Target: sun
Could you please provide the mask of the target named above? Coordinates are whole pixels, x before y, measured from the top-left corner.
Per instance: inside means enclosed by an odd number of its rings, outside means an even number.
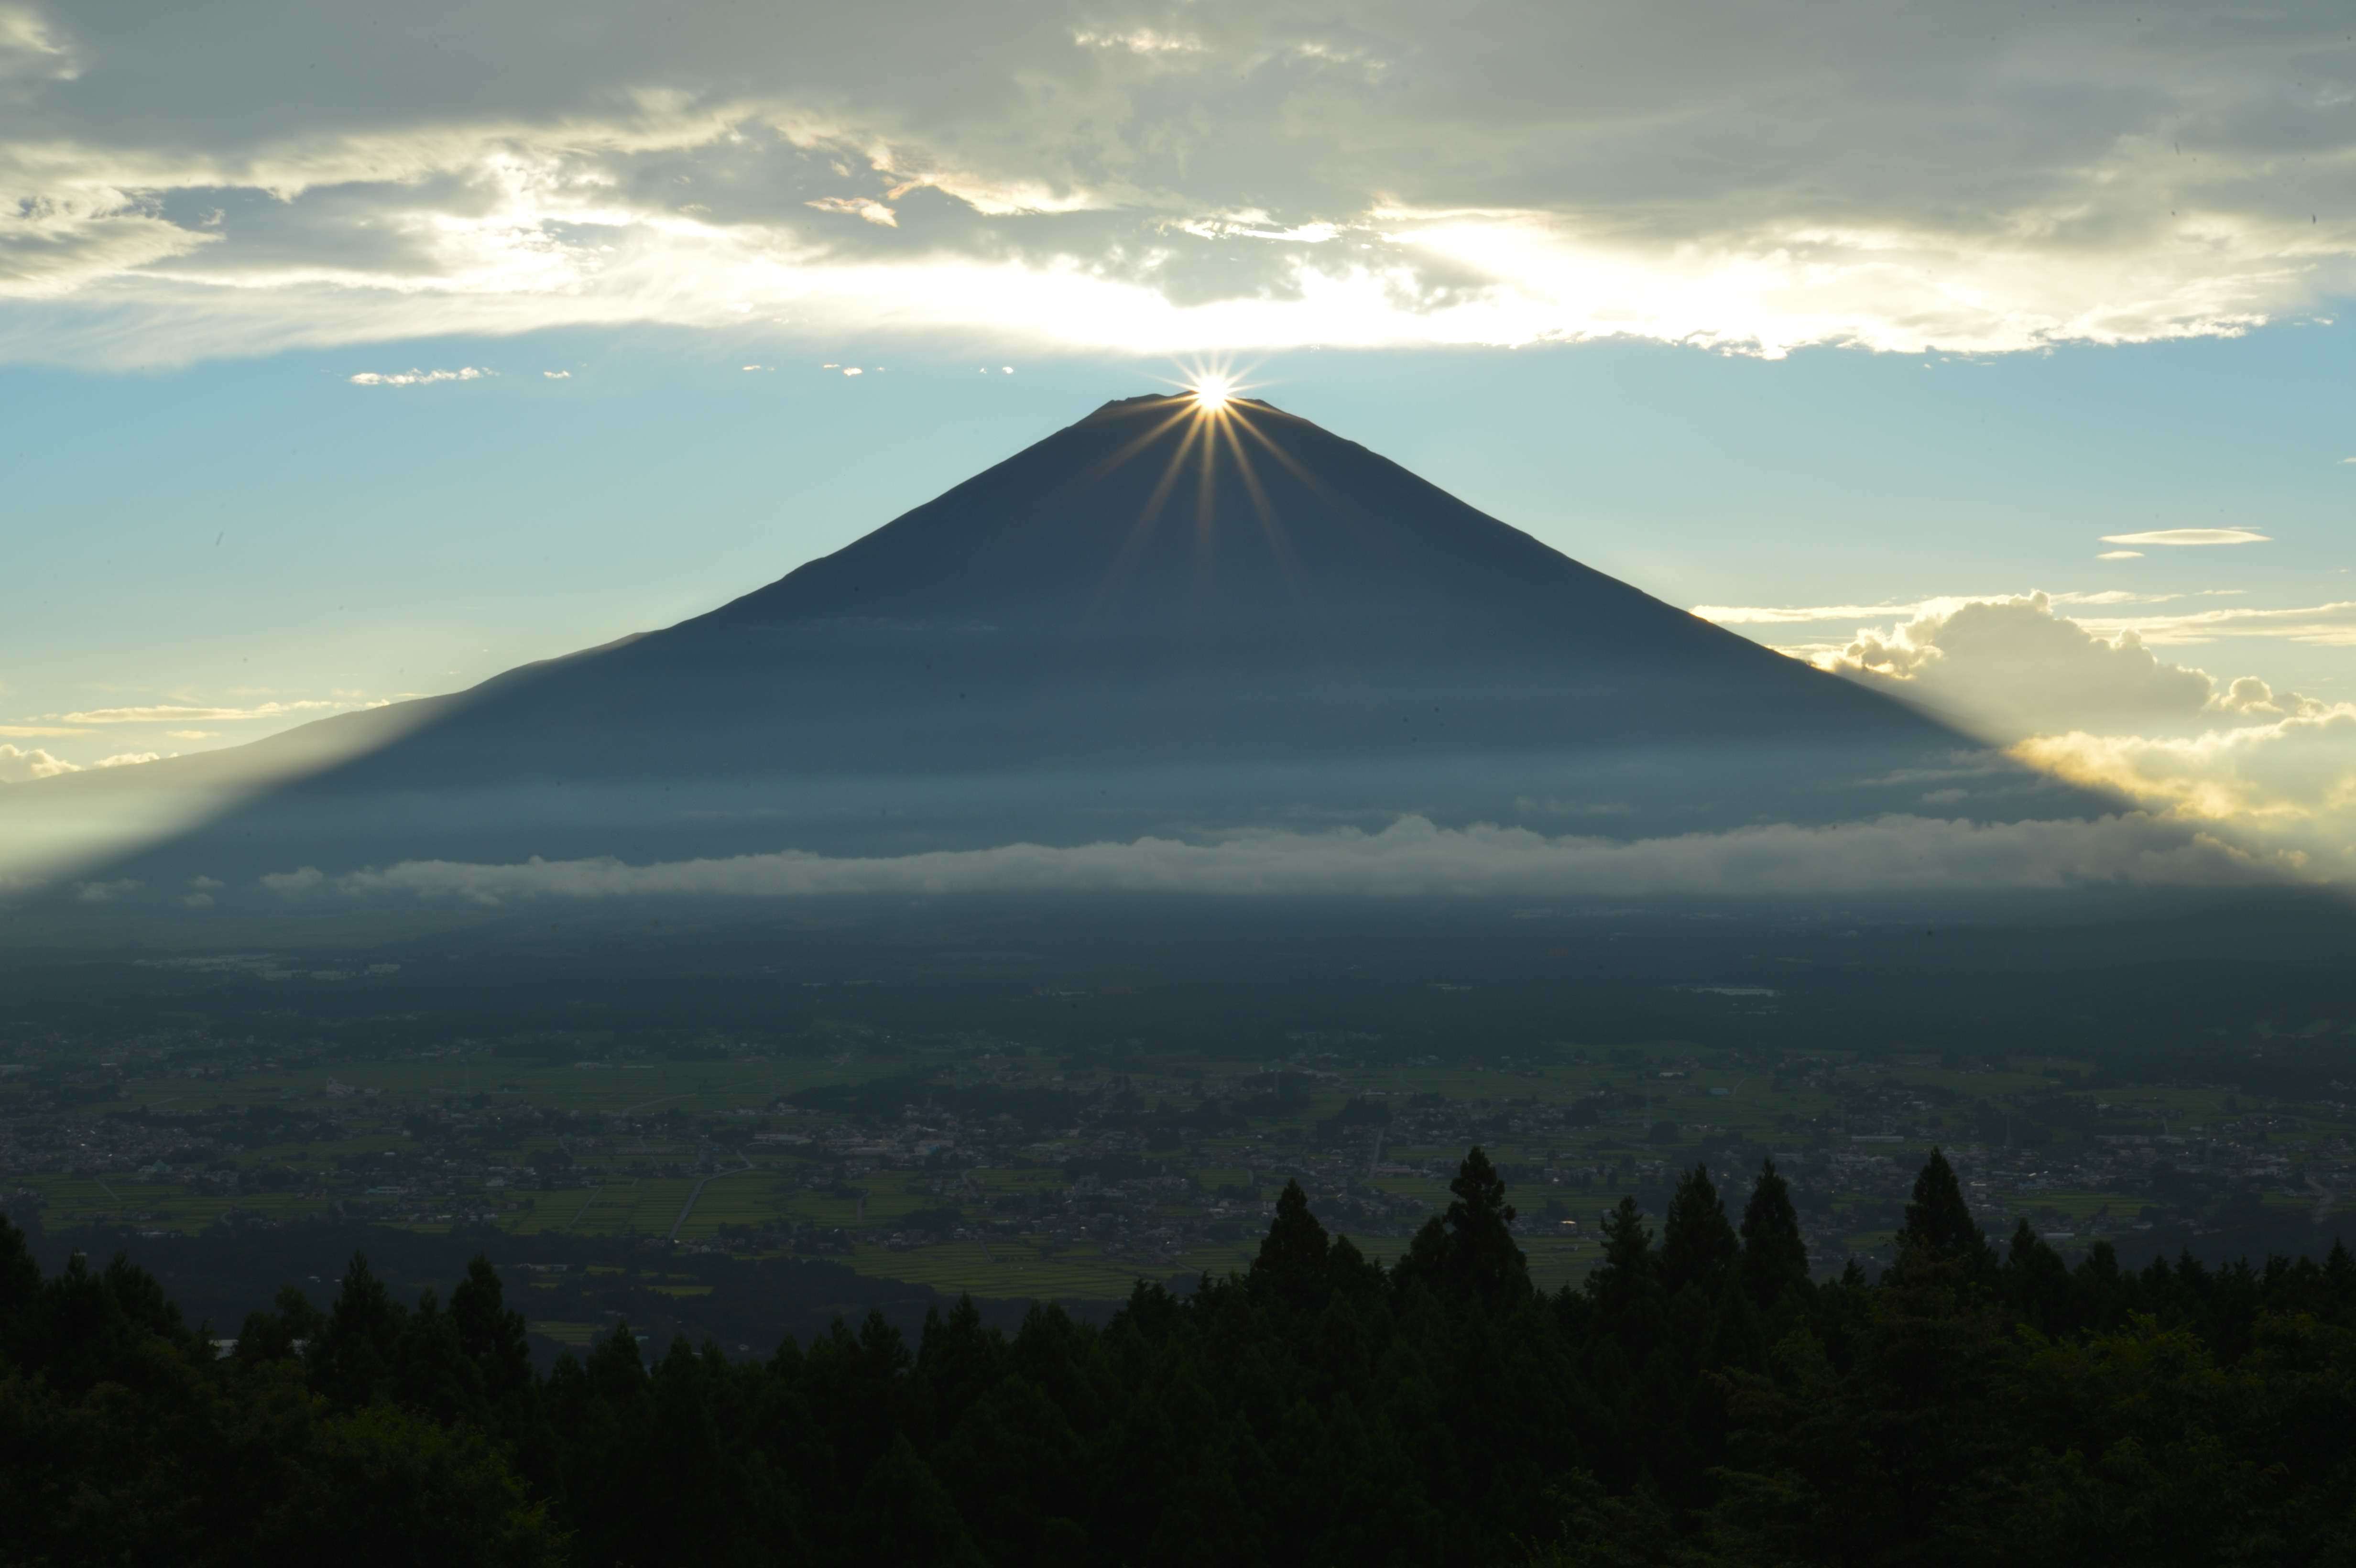
[[[1257,366],[1238,364],[1225,355],[1182,359],[1172,367],[1172,373],[1161,379],[1192,405],[1185,411],[1195,417],[1242,417],[1249,411],[1244,407],[1248,395],[1259,384],[1255,373]]]

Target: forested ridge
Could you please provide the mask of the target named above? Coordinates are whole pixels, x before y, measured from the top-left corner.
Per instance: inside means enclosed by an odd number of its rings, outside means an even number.
[[[293,1290],[247,1318],[226,1358],[127,1262],[41,1276],[19,1232],[0,1218],[0,1558],[11,1563],[441,1563],[1444,1564],[2356,1563],[2356,1264],[2348,1253],[2210,1269],[2188,1258],[2128,1272],[2101,1245],[2072,1269],[2023,1225],[1998,1255],[1936,1152],[1918,1178],[1892,1268],[1813,1283],[1785,1181],[1768,1165],[1736,1221],[1699,1166],[1686,1174],[1657,1228],[1626,1199],[1604,1224],[1604,1261],[1579,1289],[1537,1292],[1512,1238],[1504,1184],[1478,1148],[1453,1182],[1454,1201],[1387,1267],[1327,1233],[1289,1186],[1251,1268],[1181,1297],[1146,1284],[1100,1328],[1041,1307],[1012,1336],[983,1326],[969,1302],[929,1317],[913,1347],[877,1315],[755,1362],[675,1342],[649,1363],[626,1326],[541,1377],[493,1268],[479,1259],[447,1297],[400,1303],[358,1257],[324,1312]]]

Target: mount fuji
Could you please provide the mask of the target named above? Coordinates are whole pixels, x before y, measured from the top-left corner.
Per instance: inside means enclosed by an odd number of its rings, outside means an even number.
[[[0,793],[0,832],[50,871],[165,891],[196,879],[233,891],[300,871],[323,879],[404,863],[672,862],[778,853],[869,858],[1270,832],[1380,831],[1402,819],[1619,841],[1726,832],[1765,823],[1820,827],[1920,812],[1932,778],[1954,781],[1937,816],[1963,822],[2094,818],[2116,805],[2013,766],[1922,712],[1739,637],[1572,560],[1364,448],[1263,401],[1155,395],[1114,401],[842,549],[696,619],[500,675],[467,691],[335,717],[238,749],[17,785]]]

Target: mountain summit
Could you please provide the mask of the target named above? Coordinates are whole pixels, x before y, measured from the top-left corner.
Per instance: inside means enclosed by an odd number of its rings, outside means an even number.
[[[269,787],[138,858],[155,874],[348,868],[409,859],[715,856],[791,848],[862,854],[1285,826],[1379,825],[1402,815],[1651,836],[1759,820],[1831,821],[1910,806],[1921,794],[1906,778],[1971,743],[1912,710],[1711,625],[1566,557],[1364,448],[1264,402],[1238,400],[1214,410],[1183,394],[1117,400],[856,541],[717,610],[665,630],[505,674],[465,693],[327,720],[238,751],[11,789],[8,806],[265,778]]]

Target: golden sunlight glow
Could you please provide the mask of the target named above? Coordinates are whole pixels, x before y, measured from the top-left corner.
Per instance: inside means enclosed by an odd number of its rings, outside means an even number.
[[[1214,374],[1199,377],[1189,388],[1199,408],[1207,412],[1218,412],[1226,408],[1237,390],[1234,382],[1226,376]]]
[[[1192,403],[1184,411],[1196,417],[1219,416],[1236,411],[1258,384],[1253,378],[1254,367],[1237,364],[1225,355],[1182,359],[1173,368],[1174,374],[1163,379]]]

